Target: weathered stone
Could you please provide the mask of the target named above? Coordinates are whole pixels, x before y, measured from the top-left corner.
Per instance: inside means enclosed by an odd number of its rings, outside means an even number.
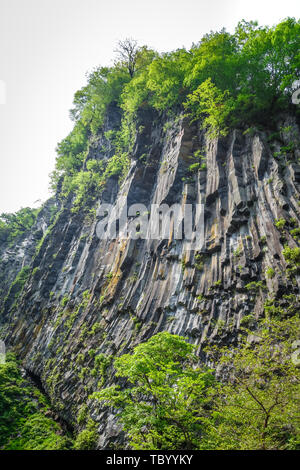
[[[300,288],[285,281],[285,261],[282,255],[283,243],[295,243],[288,229],[282,237],[274,222],[281,217],[299,220],[299,170],[296,162],[282,172],[272,155],[265,135],[245,136],[241,130],[234,131],[225,138],[210,141],[198,127],[179,116],[165,133],[163,129],[165,122],[145,109],[138,118],[143,129],[136,137],[131,167],[121,188],[116,178],[110,178],[106,183],[100,202],[130,204],[143,203],[149,211],[152,204],[204,203],[203,225],[204,246],[196,252],[190,250],[190,240],[177,240],[172,229],[167,240],[135,240],[119,235],[113,240],[98,240],[96,233],[96,220],[86,220],[84,214],[71,212],[72,201],[68,200],[35,256],[36,242],[50,225],[50,206],[58,203],[52,200],[46,204],[27,239],[14,248],[0,247],[1,318],[2,334],[22,359],[26,368],[41,378],[43,386],[62,417],[76,427],[76,414],[82,403],[87,403],[91,414],[99,424],[99,449],[123,442],[124,436],[113,414],[97,402],[88,400],[88,396],[99,387],[99,374],[93,375],[94,359],[87,353],[92,350],[97,354],[104,353],[111,358],[131,350],[140,342],[163,330],[188,337],[197,345],[201,360],[206,360],[201,346],[210,342],[233,344],[237,341],[241,317],[256,311],[257,319],[261,315],[268,291],[261,289],[254,293],[246,288],[247,282],[265,280],[267,267],[272,267],[276,272],[275,278],[266,283],[271,295],[283,296]],[[39,269],[29,279],[14,307],[13,289],[7,310],[3,311],[4,300],[18,271],[25,265]],[[88,158],[109,159],[114,149],[102,150],[108,144],[101,133],[90,147]],[[207,170],[190,177],[191,156],[200,149],[205,154]],[[104,131],[117,128],[121,119],[116,109],[111,108]],[[117,381],[111,365],[106,370],[103,385]],[[219,320],[226,323],[222,331],[216,326]]]

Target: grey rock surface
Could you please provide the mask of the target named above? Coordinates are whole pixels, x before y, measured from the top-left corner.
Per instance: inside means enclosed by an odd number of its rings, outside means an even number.
[[[145,113],[140,118],[144,129],[137,135],[128,175],[122,185],[113,177],[108,180],[101,198],[98,202],[144,204],[149,211],[151,204],[203,204],[204,244],[200,253],[190,249],[189,240],[175,240],[172,230],[167,240],[121,238],[100,241],[95,230],[100,217],[90,218],[84,212],[72,213],[70,200],[59,210],[56,222],[44,239],[36,255],[34,235],[41,231],[45,233],[50,224],[46,205],[29,237],[19,246],[1,251],[0,278],[2,298],[21,266],[29,265],[33,271],[15,307],[7,303],[1,314],[2,334],[23,360],[23,367],[40,378],[57,411],[67,422],[76,427],[76,416],[81,405],[86,402],[92,416],[99,424],[99,449],[122,445],[124,437],[112,410],[88,398],[97,388],[115,382],[112,363],[115,356],[131,351],[134,346],[162,330],[187,337],[198,347],[199,360],[208,361],[202,349],[207,343],[234,344],[238,341],[242,319],[251,313],[257,321],[263,314],[263,304],[268,297],[281,299],[283,294],[299,294],[299,284],[293,284],[284,274],[286,265],[282,252],[284,245],[298,246],[289,231],[299,224],[300,214],[299,197],[300,173],[298,161],[299,150],[274,158],[274,154],[296,136],[299,143],[299,128],[291,116],[278,120],[278,129],[292,125],[293,135],[270,141],[271,131],[246,133],[237,129],[224,138],[209,140],[196,123],[192,124],[180,115],[164,128],[165,121]],[[89,158],[110,158],[112,149],[103,154],[102,135],[91,147]],[[206,168],[192,173],[189,168],[197,151],[205,156]],[[109,363],[102,374],[95,368],[94,355],[106,354]],[[263,281],[264,287],[254,292],[245,287],[252,281]],[[287,220],[284,232],[276,228],[275,221],[282,218]],[[270,267],[274,269],[274,278],[268,278],[265,271]],[[112,121],[117,122],[119,117],[113,114]]]

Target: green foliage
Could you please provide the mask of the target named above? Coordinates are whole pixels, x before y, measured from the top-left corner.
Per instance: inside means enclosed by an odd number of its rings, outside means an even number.
[[[248,327],[248,328],[255,322],[255,318],[253,314],[248,314],[250,315],[245,315],[241,320],[240,324],[242,325],[240,326]]]
[[[69,301],[70,299],[71,298],[67,295],[65,295],[62,299],[60,304],[61,304],[62,307],[65,307]]]
[[[147,87],[148,73],[148,67],[151,63],[158,55],[156,52],[145,47],[143,49],[140,53],[140,57],[139,59],[140,63],[136,72],[131,81],[126,84],[123,89],[121,96],[120,104],[123,110],[130,115],[134,115],[139,108],[143,108],[149,106],[150,92],[149,88]]]
[[[300,247],[291,248],[287,244],[284,248],[283,252],[282,252],[286,261],[291,265],[295,267],[299,267],[300,265]]]
[[[239,65],[237,60],[238,48],[236,37],[228,33],[224,29],[219,32],[212,32],[204,36],[198,44],[193,46],[190,52],[189,60],[191,65],[187,70],[184,82],[191,90],[195,90],[202,83],[210,77],[218,88],[233,90],[237,71]]]
[[[100,185],[101,179],[98,173],[91,171],[80,171],[72,178],[65,177],[63,189],[65,195],[67,195],[72,191],[75,195],[72,211],[75,212],[79,211],[83,207],[88,208],[100,193]]]
[[[271,318],[282,319],[289,317],[293,317],[299,313],[299,301],[293,293],[289,295],[283,295],[283,298],[279,300],[277,299],[267,299],[264,304],[264,311],[267,318]]]
[[[22,378],[21,373],[14,356],[8,352],[5,364],[0,364],[0,448],[8,450],[41,450],[68,449],[71,444],[70,439],[62,435],[60,426],[53,420],[45,416],[49,406],[46,399],[41,394]]]
[[[203,271],[204,267],[204,261],[205,257],[204,255],[200,253],[196,253],[195,256],[195,268],[199,271]]]
[[[240,96],[252,95],[252,102],[245,100],[244,107],[241,111],[248,111],[250,119],[262,122],[267,118],[272,118],[278,109],[288,106],[288,102],[291,91],[292,84],[296,77],[299,70],[299,55],[297,51],[298,47],[300,22],[292,18],[288,18],[280,23],[276,26],[270,28],[266,27],[258,27],[257,24],[243,22],[239,24],[236,33],[238,37],[240,52],[240,80],[241,88],[239,92]],[[263,108],[265,111],[265,116],[263,119],[262,112]]]
[[[277,113],[288,109],[293,83],[300,71],[299,46],[299,21],[289,18],[273,28],[260,27],[254,22],[239,22],[234,35],[223,30],[205,35],[198,44],[193,45],[190,51],[179,49],[172,52],[159,54],[145,47],[138,47],[135,41],[122,41],[118,59],[112,67],[98,67],[88,75],[88,84],[75,94],[71,116],[75,122],[73,130],[57,147],[57,159],[56,168],[52,175],[52,188],[58,188],[62,198],[74,193],[74,212],[93,204],[100,194],[107,179],[117,175],[121,182],[129,168],[131,154],[137,132],[140,111],[148,108],[171,115],[186,108],[192,119],[200,119],[203,127],[207,129],[210,136],[224,135],[235,126],[244,125],[254,128],[272,120]],[[101,132],[108,143],[109,151],[115,154],[108,160],[87,162],[90,147]],[[105,116],[112,107],[121,115],[121,126],[108,130],[105,126]],[[191,165],[191,172],[206,169],[205,163],[200,164]]]
[[[286,220],[282,218],[279,218],[281,219],[277,219],[275,222],[275,226],[280,230],[284,230],[282,229],[284,228],[286,224]]]
[[[275,275],[275,270],[273,268],[269,267],[266,271],[266,277],[270,279],[273,279]]]
[[[189,53],[184,49],[180,49],[170,53],[165,53],[160,57],[156,58],[148,67],[147,87],[151,94],[150,104],[157,110],[162,110],[169,109],[177,105],[181,104],[186,95],[186,91],[183,84],[187,67],[189,62]]]
[[[82,173],[83,165],[87,155],[90,136],[96,134],[104,123],[104,118],[109,105],[118,102],[122,91],[125,85],[130,79],[125,67],[117,64],[115,67],[99,67],[89,74],[88,79],[88,84],[76,93],[74,99],[74,107],[71,111],[71,116],[75,122],[74,128],[68,136],[61,142],[57,145],[57,152],[56,169],[52,176],[52,188],[55,190],[61,178],[64,182],[64,186],[63,193],[66,195],[76,187],[79,187],[79,197],[77,203],[81,203],[83,187],[88,182],[90,178],[94,179],[90,184],[90,192],[99,181],[94,177],[93,173],[83,174],[73,181],[74,176],[79,172]],[[98,168],[98,172],[102,172],[102,168]]]
[[[74,443],[73,449],[76,450],[91,450],[95,449],[96,444],[98,435],[97,434],[96,425],[92,419],[88,419],[87,427],[78,434]]]
[[[0,216],[0,242],[7,242],[11,244],[15,243],[17,239],[21,238],[25,234],[29,231],[34,224],[39,210],[37,209],[32,209],[27,207],[21,209],[15,213],[2,213]]]
[[[233,449],[239,450],[268,449],[283,450],[300,448],[300,439],[298,421],[299,393],[299,367],[293,358],[295,354],[294,345],[299,335],[299,319],[294,317],[286,320],[264,320],[256,334],[259,341],[254,345],[250,345],[245,338],[240,347],[234,349],[225,348],[218,352],[218,362],[223,364],[229,372],[230,380],[219,389],[216,394],[212,416],[212,420],[208,422],[208,432],[204,444],[205,448],[210,449],[226,450]]]
[[[96,334],[100,331],[102,330],[101,324],[98,322],[96,322],[96,324],[95,322],[89,332],[89,336],[90,334],[91,336]]]
[[[241,339],[239,347],[211,347],[206,350],[212,360],[224,370],[227,380],[222,383],[213,378],[212,371],[196,368],[194,362],[193,347],[182,338],[168,333],[160,333],[135,348],[133,354],[126,354],[115,360],[116,375],[128,379],[123,389],[115,385],[95,393],[91,396],[118,409],[120,420],[128,436],[130,444],[134,449],[190,449],[213,450],[298,449],[300,445],[298,420],[299,376],[298,358],[295,346],[299,333],[300,325],[298,315],[287,318],[266,316],[259,324],[252,314],[242,318],[241,329],[246,334]],[[254,334],[245,327],[255,327],[256,342],[248,342],[248,334]],[[294,304],[295,298],[288,298],[289,304]],[[218,328],[225,324],[221,321]]]
[[[296,226],[297,224],[297,219],[295,218],[290,218],[289,220],[289,224],[292,226]]]
[[[94,367],[91,372],[91,375],[97,377],[95,376],[100,375],[101,379],[100,385],[101,384],[103,384],[105,379],[106,371],[110,364],[112,359],[111,356],[106,355],[103,353],[99,353],[101,354],[96,355],[94,359]]]
[[[249,283],[245,286],[246,289],[250,291],[254,291],[256,292],[260,290],[261,289],[266,289],[266,287],[263,281],[253,281]]]
[[[186,263],[185,258],[186,257],[182,258],[181,263],[181,268],[183,274],[186,268]]]
[[[216,87],[210,77],[202,83],[198,87],[193,93],[188,95],[187,100],[184,104],[186,109],[190,111],[191,116],[195,119],[199,119],[203,117],[202,127],[208,130],[208,132],[211,137],[215,137],[221,135],[226,135],[227,131],[227,122],[231,109],[231,104],[229,98],[229,93],[227,90],[223,92]]]
[[[81,424],[85,423],[88,415],[88,408],[86,404],[84,402],[80,408],[77,415],[77,423],[80,424]]]
[[[18,273],[14,281],[11,285],[10,290],[11,291],[13,290],[19,293],[22,289],[29,276],[30,272],[30,267],[28,266],[24,266]]]
[[[130,161],[126,152],[125,152],[112,156],[104,165],[103,161],[93,160],[86,161],[86,169],[79,171],[72,176],[66,175],[64,178],[62,186],[62,195],[66,197],[66,196],[71,193],[75,194],[72,211],[77,212],[82,209],[87,210],[89,209],[100,195],[108,178],[115,176],[119,177],[120,183],[129,169]]]
[[[202,171],[206,170],[205,156],[201,153],[201,150],[196,150],[198,151],[195,151],[193,156],[189,157],[197,161],[189,166],[188,170],[190,173],[194,173],[198,171],[198,170],[202,170]]]
[[[260,27],[254,22],[248,23],[244,21],[239,23],[233,36],[223,31],[205,36],[199,44],[192,49],[192,68],[186,76],[184,82],[193,88],[187,104],[191,105],[192,117],[200,117],[203,113],[209,129],[215,133],[221,129],[226,134],[226,124],[232,126],[242,122],[249,125],[265,123],[267,119],[274,119],[276,111],[288,108],[293,82],[297,77],[300,68],[299,49],[299,38],[300,22],[292,18],[288,18],[275,27]],[[214,104],[212,97],[216,98],[218,106]],[[220,107],[220,118],[218,114],[216,107]],[[200,85],[200,94],[195,92]],[[209,80],[205,86],[205,80]]]
[[[267,242],[266,236],[262,236],[259,241],[262,245],[265,245]]]
[[[242,247],[240,244],[236,249],[235,251],[234,249],[233,255],[235,258],[239,258],[241,256],[242,252]]]
[[[194,173],[198,171],[201,167],[201,163],[200,162],[196,162],[198,163],[191,164],[188,169],[190,171],[188,172]]]
[[[22,425],[21,432],[21,436],[14,439],[6,446],[6,450],[65,450],[70,448],[71,443],[69,439],[58,434],[61,430],[58,424],[50,418],[48,418],[41,413],[35,413],[27,418]]]
[[[25,284],[29,277],[30,273],[30,267],[26,266],[24,266],[18,273],[15,279],[12,283],[9,288],[8,293],[4,300],[3,312],[11,306],[15,304],[23,289]]]
[[[121,177],[121,179],[125,176],[129,168],[130,161],[126,152],[123,153],[119,155],[114,155],[108,162],[104,175],[104,179],[105,179],[112,176],[117,176]]]
[[[292,229],[290,232],[292,236],[295,240],[298,240],[300,237],[300,228],[298,227],[299,228]]]
[[[127,378],[127,388],[120,391],[120,387],[115,385],[93,394],[94,398],[104,401],[119,409],[119,415],[125,430],[128,434],[131,446],[135,449],[188,449],[196,448],[203,428],[203,421],[205,414],[205,407],[210,400],[209,392],[214,380],[210,371],[193,367],[194,359],[193,351],[194,347],[182,338],[165,332],[157,334],[145,343],[138,345],[134,350],[133,354],[127,354],[115,360],[114,364],[118,376]]]
[[[203,294],[200,294],[200,295],[196,297],[199,302],[203,301],[204,299],[205,301],[205,298]]]
[[[84,160],[87,147],[87,130],[85,126],[80,122],[75,124],[73,129],[69,135],[57,145],[57,149],[56,149],[58,157],[56,163],[56,167],[57,171],[64,171],[68,174],[72,174],[74,171],[78,171],[81,167]]]
[[[95,351],[94,349],[89,349],[88,353],[91,358],[93,358],[94,357],[96,352]]]
[[[71,111],[71,115],[74,120],[81,123],[85,127],[95,134],[102,125],[108,105],[118,101],[124,86],[131,79],[128,73],[125,66],[117,64],[113,67],[98,67],[88,75],[88,84],[75,94],[74,103],[74,107]]]

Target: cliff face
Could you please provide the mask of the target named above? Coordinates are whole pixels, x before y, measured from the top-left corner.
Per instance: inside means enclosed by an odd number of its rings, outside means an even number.
[[[41,379],[44,388],[60,415],[72,425],[76,426],[76,416],[82,404],[87,403],[92,418],[99,424],[99,448],[115,446],[122,441],[122,435],[112,411],[87,398],[96,388],[114,381],[112,361],[115,356],[128,352],[136,345],[162,330],[187,337],[197,345],[200,360],[208,360],[202,351],[205,344],[212,341],[229,344],[238,341],[241,320],[246,317],[253,323],[263,314],[263,305],[267,298],[275,298],[284,307],[283,294],[297,294],[300,288],[285,275],[286,263],[282,253],[284,245],[297,246],[290,231],[299,225],[300,213],[299,199],[300,169],[298,165],[300,133],[295,120],[288,116],[278,119],[278,131],[236,130],[224,138],[210,140],[196,123],[192,124],[180,115],[168,121],[145,111],[139,116],[140,124],[128,173],[121,186],[115,176],[108,179],[100,201],[112,204],[143,204],[150,210],[151,204],[202,204],[204,244],[200,251],[191,250],[188,240],[176,240],[171,230],[169,239],[161,240],[121,238],[102,240],[97,237],[97,225],[101,217],[72,212],[72,200],[58,207],[55,220],[50,222],[49,207],[59,204],[52,199],[43,209],[32,232],[21,247],[1,252],[2,287],[6,290],[23,264],[30,266],[30,276],[16,302],[10,291],[2,309],[2,327],[6,344],[13,347],[23,360],[25,369]],[[88,158],[107,159],[111,154],[110,148],[104,150],[105,138],[104,133],[91,143]],[[201,153],[205,159],[205,165],[195,172],[189,167],[196,161],[190,158]],[[111,111],[105,130],[111,129],[118,124],[118,113]],[[45,235],[36,248],[41,229]],[[281,218],[285,220],[283,227],[278,222]]]

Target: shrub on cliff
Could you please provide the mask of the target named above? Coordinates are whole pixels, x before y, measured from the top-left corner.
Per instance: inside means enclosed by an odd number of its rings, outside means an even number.
[[[0,243],[8,242],[9,244],[13,244],[22,238],[22,236],[28,232],[34,224],[36,220],[38,209],[32,209],[27,207],[21,209],[14,213],[4,213],[0,214]]]
[[[47,401],[39,391],[29,384],[22,376],[15,358],[11,353],[7,353],[5,364],[0,364],[0,448],[8,450],[43,450],[66,449],[70,448],[71,442],[69,438],[62,435],[62,431],[59,425],[52,419],[44,415],[49,408]]]

